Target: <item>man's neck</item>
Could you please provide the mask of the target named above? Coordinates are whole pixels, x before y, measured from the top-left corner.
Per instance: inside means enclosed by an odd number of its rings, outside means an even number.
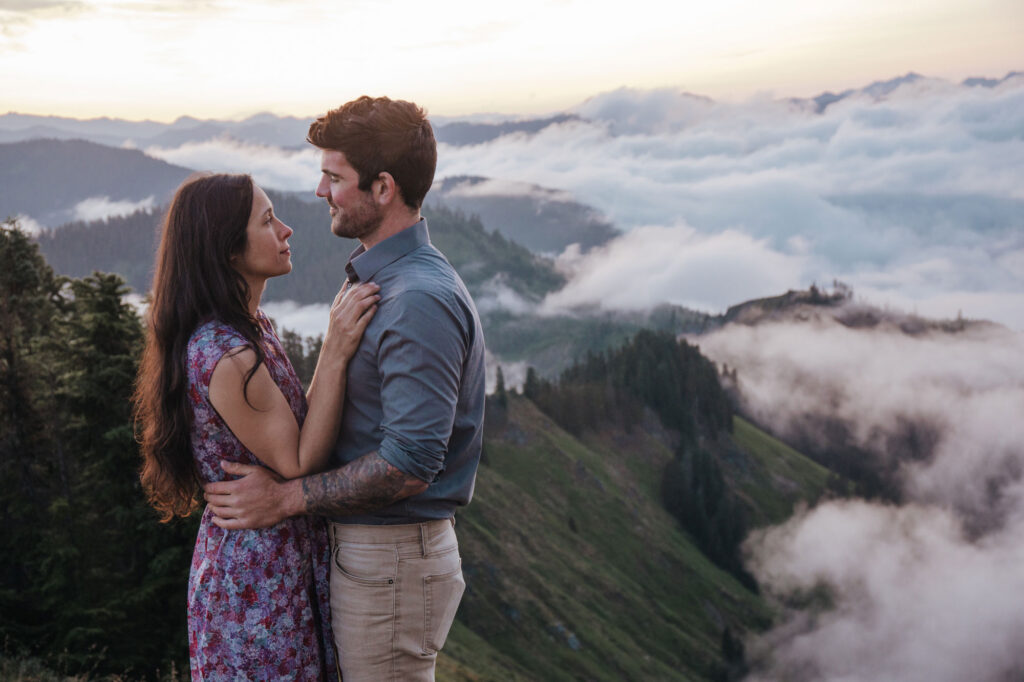
[[[423,219],[417,208],[416,210],[400,211],[385,215],[379,228],[370,235],[360,239],[360,242],[367,251],[377,244],[414,225]]]

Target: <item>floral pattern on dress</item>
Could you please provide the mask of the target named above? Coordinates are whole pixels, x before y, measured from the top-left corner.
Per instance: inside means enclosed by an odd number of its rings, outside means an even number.
[[[318,517],[292,517],[270,528],[254,530],[224,530],[213,524],[209,507],[203,513],[192,560],[188,589],[188,621],[190,661],[192,680],[320,680],[337,668],[330,626],[329,594],[329,548],[324,520]],[[264,465],[233,434],[209,401],[209,383],[216,364],[227,351],[248,344],[238,331],[218,321],[207,321],[193,332],[187,348],[189,399],[193,414],[191,442],[201,480],[208,482],[227,479],[218,460]],[[268,371],[286,398],[301,428],[308,408],[300,382],[265,313],[256,312],[262,332],[261,342]]]

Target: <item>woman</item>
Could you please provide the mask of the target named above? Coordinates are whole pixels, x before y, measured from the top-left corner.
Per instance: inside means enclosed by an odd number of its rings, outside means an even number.
[[[293,231],[275,216],[269,197],[246,175],[204,175],[191,177],[179,188],[168,211],[157,256],[147,341],[139,371],[135,399],[143,457],[141,480],[152,503],[165,519],[188,515],[196,506],[200,483],[224,479],[219,459],[267,466],[289,479],[323,469],[338,431],[344,394],[346,366],[376,308],[378,286],[370,284],[341,289],[332,306],[329,325],[308,394],[303,396],[299,382],[266,315],[258,308],[267,279],[291,272],[288,238]],[[188,622],[192,679],[320,679],[335,668],[328,599],[328,544],[322,519],[297,517],[265,530],[227,532],[213,524],[209,509],[203,514],[193,556],[188,591]]]

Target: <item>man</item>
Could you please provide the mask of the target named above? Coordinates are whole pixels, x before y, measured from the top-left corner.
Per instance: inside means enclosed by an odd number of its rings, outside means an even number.
[[[206,486],[206,495],[219,526],[230,529],[266,527],[294,514],[317,514],[329,517],[332,548],[331,606],[334,635],[345,682],[433,679],[437,651],[443,645],[465,587],[453,525],[454,508],[470,502],[481,449],[484,400],[484,349],[482,331],[474,303],[457,273],[431,244],[420,208],[434,176],[437,144],[423,110],[412,103],[364,96],[324,115],[311,124],[307,140],[321,150],[322,176],[316,193],[329,204],[332,233],[361,241],[345,268],[352,282],[374,282],[381,287],[378,309],[348,367],[347,387],[340,435],[329,472],[284,482],[263,468],[223,462],[226,471],[244,478]]]

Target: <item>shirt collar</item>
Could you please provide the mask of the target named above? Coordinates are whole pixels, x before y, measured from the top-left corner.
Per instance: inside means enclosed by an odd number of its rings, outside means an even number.
[[[424,218],[413,225],[397,233],[377,244],[368,250],[361,244],[352,252],[345,267],[349,280],[356,282],[369,282],[384,267],[398,260],[419,247],[430,243],[429,234],[426,219]]]

